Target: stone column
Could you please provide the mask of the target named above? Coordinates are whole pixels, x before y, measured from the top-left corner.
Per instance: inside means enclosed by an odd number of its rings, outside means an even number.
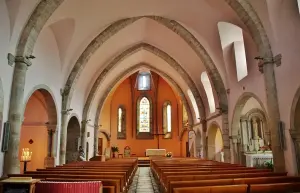
[[[267,106],[268,118],[268,125],[270,129],[271,135],[271,140],[272,150],[274,161],[274,171],[277,172],[286,172],[285,164],[284,151],[285,150],[281,149],[279,136],[278,131],[278,124],[280,121],[280,115],[278,101],[276,83],[275,75],[274,70],[274,64],[278,65],[277,66],[281,64],[281,55],[274,56],[276,57],[271,56],[268,58],[264,58],[260,59],[260,61],[259,66],[263,66],[263,71],[265,87],[266,95]]]
[[[240,163],[240,158],[238,150],[238,143],[239,137],[235,135],[236,136],[230,136],[231,141],[233,145],[234,162],[235,164]]]
[[[202,158],[207,158],[208,155],[207,150],[207,140],[206,142],[207,137],[206,139],[207,133],[207,122],[208,121],[204,120],[202,122],[201,120],[202,126],[202,131],[201,135],[202,141]]]
[[[248,148],[247,147],[249,141],[247,140],[249,139],[248,136],[248,120],[245,118],[241,118],[240,121],[241,133],[242,149],[243,152],[247,152]]]
[[[257,119],[252,119],[253,131],[254,137],[253,135],[253,140],[254,150],[257,151],[259,150],[259,144],[258,129],[258,124]]]
[[[8,119],[10,124],[10,131],[9,135],[10,137],[8,143],[8,150],[5,154],[4,159],[4,175],[9,174],[16,174],[20,173],[19,149],[20,137],[20,131],[23,117],[24,99],[24,89],[26,77],[26,73],[28,68],[32,64],[27,57],[21,56],[17,56],[15,57],[9,53],[8,57],[10,66],[14,62],[15,64],[12,83],[11,88],[10,102],[9,111],[9,115]]]
[[[61,123],[60,140],[60,149],[59,160],[59,164],[62,165],[66,163],[66,154],[67,138],[67,123],[69,112],[66,110],[62,110],[61,115]]]
[[[97,156],[98,154],[98,129],[99,127],[95,125],[94,128],[94,156]]]
[[[85,153],[85,155],[87,154],[86,150],[87,136],[86,128],[89,121],[90,120],[82,120],[81,125],[81,145]]]
[[[297,166],[298,172],[298,176],[300,173],[300,133],[299,129],[290,129],[291,138],[293,139],[295,151],[296,157]]]

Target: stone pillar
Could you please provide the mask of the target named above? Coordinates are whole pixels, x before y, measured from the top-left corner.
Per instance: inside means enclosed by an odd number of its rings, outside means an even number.
[[[81,125],[81,145],[85,153],[85,155],[87,154],[86,150],[87,136],[86,128],[89,121],[87,120],[82,120]]]
[[[298,176],[300,173],[300,133],[299,129],[290,129],[291,138],[293,139],[295,151],[296,157]]]
[[[60,149],[59,160],[59,164],[62,165],[66,163],[66,154],[67,138],[67,123],[69,112],[66,110],[62,110],[61,115],[61,124],[60,141]]]
[[[208,155],[207,150],[207,139],[206,141],[207,137],[207,122],[208,121],[204,120],[202,122],[201,120],[202,126],[202,132],[201,136],[202,140],[202,158],[207,158]]]
[[[97,156],[98,154],[98,129],[99,127],[98,126],[94,126],[94,156]]]
[[[16,174],[20,173],[19,147],[20,139],[20,132],[23,116],[24,93],[24,89],[26,77],[26,73],[28,68],[31,64],[27,57],[22,56],[18,56],[14,57],[12,54],[8,54],[9,64],[13,64],[15,61],[15,65],[13,74],[13,78],[11,88],[10,102],[9,111],[9,115],[8,119],[10,124],[10,131],[9,135],[10,137],[8,143],[8,150],[5,154],[4,163],[4,175],[9,174]]]
[[[268,125],[270,129],[271,135],[271,140],[272,150],[274,161],[274,171],[277,172],[286,172],[285,164],[284,151],[285,150],[281,149],[279,136],[278,129],[278,124],[280,121],[280,115],[278,101],[276,83],[275,75],[274,70],[274,64],[278,65],[277,66],[281,64],[281,55],[274,56],[276,57],[271,56],[268,58],[262,58],[260,61],[259,66],[263,66],[263,71],[265,87],[266,95],[267,106],[268,118]]]
[[[248,138],[249,140],[248,135],[248,120],[245,118],[241,118],[240,120],[241,134],[242,150],[243,152],[247,152],[248,148],[247,147],[249,141]]]
[[[258,151],[259,149],[259,144],[258,129],[258,124],[257,119],[252,119],[253,131],[253,135],[254,133],[253,139],[254,151]]]
[[[234,135],[236,136],[230,136],[231,141],[233,145],[234,162],[235,164],[240,163],[240,157],[238,149],[238,145],[240,138],[241,137]]]
[[[229,163],[233,160],[231,156],[232,148],[231,150],[229,135],[228,120],[228,116],[227,112],[223,112],[222,115],[222,126],[223,124],[222,131],[223,146],[224,154],[224,162]]]

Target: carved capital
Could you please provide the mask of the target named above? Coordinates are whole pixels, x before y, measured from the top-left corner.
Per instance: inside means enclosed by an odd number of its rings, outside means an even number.
[[[19,63],[27,64],[25,65],[28,67],[32,65],[32,61],[31,63],[30,59],[34,59],[36,57],[32,56],[14,56],[14,55],[10,53],[9,52],[7,56],[8,62],[8,64],[11,66],[13,66],[14,63],[18,64]]]
[[[264,65],[271,64],[276,64],[277,67],[281,65],[281,62],[282,56],[283,55],[279,54],[274,57],[267,58],[261,57],[256,57],[255,59],[259,60],[258,67],[259,67],[259,71],[262,73],[263,73],[263,69]]]

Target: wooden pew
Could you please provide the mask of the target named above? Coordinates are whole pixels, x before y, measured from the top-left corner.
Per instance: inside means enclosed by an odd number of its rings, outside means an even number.
[[[252,184],[250,185],[250,189],[249,193],[286,193],[299,192],[300,190],[300,183],[274,183],[272,184]]]
[[[267,184],[278,183],[291,182],[295,183],[296,182],[300,182],[300,177],[285,176],[281,176],[277,177],[267,177],[249,178],[245,178],[227,179],[223,179],[203,180],[181,181],[170,181],[169,184],[169,188],[168,193],[172,193],[174,188],[187,187],[198,187],[204,186],[225,185],[232,185],[247,184],[249,187],[249,184]]]
[[[179,188],[174,188],[174,193],[211,193],[247,193],[247,185],[227,185],[225,186],[213,186],[197,187]]]

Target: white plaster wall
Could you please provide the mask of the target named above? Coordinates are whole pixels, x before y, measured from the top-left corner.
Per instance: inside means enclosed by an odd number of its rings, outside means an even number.
[[[0,48],[0,62],[1,66],[0,71],[0,76],[4,93],[4,97],[3,118],[3,123],[7,120],[9,104],[10,92],[13,69],[13,67],[9,66],[8,63],[7,59],[7,55],[10,43],[9,41],[10,37],[10,26],[8,14],[4,0],[1,0],[0,3],[0,43],[1,41]],[[2,176],[3,161],[4,155],[1,151],[0,154],[0,173]],[[0,132],[1,145],[2,144],[2,140],[3,128]]]

